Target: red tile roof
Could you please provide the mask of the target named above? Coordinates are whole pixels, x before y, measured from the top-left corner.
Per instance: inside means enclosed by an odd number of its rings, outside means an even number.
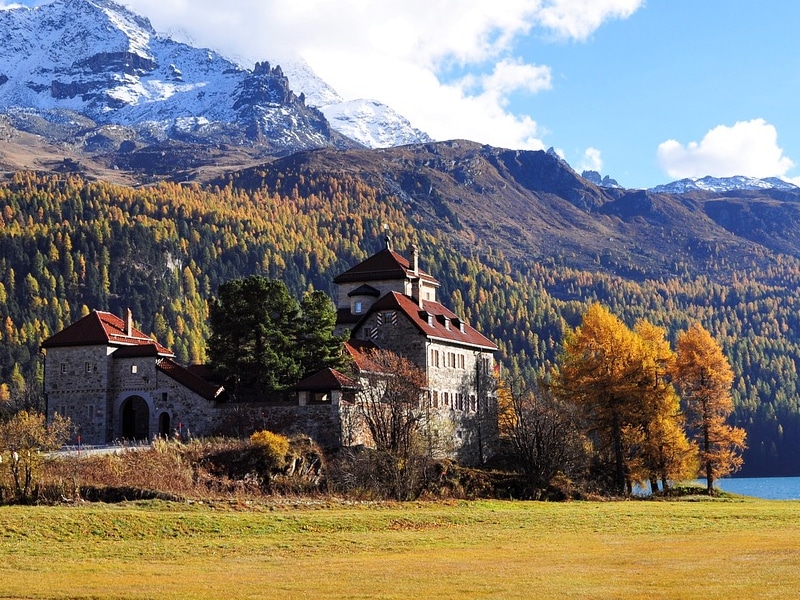
[[[399,254],[388,248],[373,255],[362,262],[334,278],[334,283],[362,282],[371,281],[405,279],[418,277],[433,284],[438,285],[438,281],[429,274],[421,270],[415,275],[408,260]]]
[[[335,369],[327,368],[312,375],[301,381],[294,386],[294,390],[311,391],[324,391],[348,389],[355,389],[358,387],[355,381]]]
[[[224,388],[210,383],[169,358],[164,358],[157,365],[159,370],[185,387],[193,391],[208,400],[215,400],[224,392]]]
[[[121,318],[108,312],[95,311],[53,335],[42,343],[42,348],[93,345],[107,345],[120,347],[131,346],[145,346],[154,345],[159,355],[170,356],[175,356],[171,351],[137,329],[133,327],[128,333],[125,321]]]
[[[398,310],[404,314],[420,332],[430,339],[471,346],[477,346],[484,350],[493,351],[498,349],[494,343],[438,302],[424,301],[421,309],[414,299],[397,292],[389,292],[373,305],[367,315],[378,311],[393,310]],[[463,322],[463,332],[461,327]]]
[[[357,367],[360,371],[375,371],[380,369],[370,358],[370,353],[379,350],[378,346],[372,342],[364,340],[350,339],[345,343],[344,350],[351,356]]]

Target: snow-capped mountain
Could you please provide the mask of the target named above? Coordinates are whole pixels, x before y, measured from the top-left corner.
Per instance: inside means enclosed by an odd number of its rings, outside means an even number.
[[[316,106],[336,106],[342,99],[309,69],[292,68],[300,86],[295,94],[282,67],[263,62],[248,70],[214,51],[196,48],[156,34],[149,21],[110,0],[55,0],[49,4],[0,10],[0,110],[14,127],[87,150],[116,150],[123,144],[138,146],[171,141],[220,143],[262,148],[263,153],[280,154],[324,146],[353,147],[363,144],[339,135]],[[404,143],[400,118],[387,121],[384,130],[375,120],[361,129],[361,138],[392,144],[391,132]],[[350,131],[358,131],[344,108],[337,113]]]
[[[723,177],[719,178],[708,176],[701,178],[687,178],[651,188],[647,191],[656,193],[677,194],[693,191],[726,192],[737,190],[762,190],[766,189],[789,190],[795,190],[799,187],[778,178],[766,178],[762,179],[743,176]]]
[[[334,130],[368,148],[384,148],[417,143],[428,143],[433,141],[427,134],[413,127],[408,120],[388,106],[377,101],[362,99],[346,101],[332,88],[315,74],[311,68],[303,61],[286,61],[281,65],[293,89],[304,94],[307,105],[320,109],[325,115]]]
[[[369,148],[384,148],[419,143],[428,143],[433,141],[428,135],[412,127],[409,121],[387,106],[376,101],[366,100],[357,100],[326,105],[320,108],[335,130]]]

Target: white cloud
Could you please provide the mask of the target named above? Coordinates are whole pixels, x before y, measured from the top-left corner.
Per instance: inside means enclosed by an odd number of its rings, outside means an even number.
[[[712,176],[721,177],[740,175],[763,178],[768,177],[783,177],[794,165],[793,161],[783,154],[783,150],[777,145],[777,129],[763,119],[737,122],[731,127],[720,125],[709,131],[700,142],[691,142],[685,146],[674,139],[667,140],[658,146],[658,162],[670,177],[677,178]]]
[[[519,60],[504,59],[495,65],[493,73],[482,78],[481,85],[485,93],[493,95],[497,98],[497,102],[501,104],[505,102],[508,95],[519,90],[535,93],[551,89],[552,85],[551,71],[549,67],[526,64]]]
[[[583,158],[578,169],[578,172],[582,172],[588,170],[595,171],[602,174],[602,170],[603,164],[600,150],[594,147],[590,147],[585,150]]]
[[[541,9],[537,11],[536,20],[539,24],[555,33],[561,37],[582,40],[586,39],[606,21],[610,19],[624,19],[629,17],[644,4],[644,0],[552,0],[544,3]]]
[[[504,147],[542,149],[541,129],[530,116],[512,113],[508,107],[510,93],[539,93],[552,87],[550,68],[513,59],[516,42],[533,31],[550,32],[560,38],[583,40],[609,19],[626,18],[644,4],[644,0],[440,0],[406,0],[397,3],[378,0],[233,0],[223,3],[214,0],[123,0],[129,7],[150,18],[157,30],[173,33],[181,31],[194,42],[251,64],[257,60],[277,61],[299,55],[345,99],[372,98],[384,102],[411,120],[412,124],[438,139],[465,138]],[[469,74],[456,82],[446,76],[449,71]]]
[[[504,147],[537,149],[543,147],[540,128],[530,116],[511,113],[508,95],[516,93],[535,94],[552,88],[550,67],[515,60],[517,42],[534,31],[562,39],[585,40],[607,20],[627,18],[644,4],[644,0],[440,0],[405,0],[399,3],[382,0],[214,0],[118,0],[136,12],[150,19],[156,30],[202,47],[209,47],[248,66],[263,60],[278,62],[300,56],[345,99],[372,98],[388,104],[436,139],[465,138]],[[456,82],[446,74],[456,72],[463,76]],[[41,4],[44,0],[22,0],[26,5]]]

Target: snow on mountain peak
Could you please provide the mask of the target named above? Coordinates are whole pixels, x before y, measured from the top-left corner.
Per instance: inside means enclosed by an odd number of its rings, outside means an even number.
[[[798,189],[795,185],[778,178],[771,177],[762,179],[744,176],[718,177],[707,176],[700,178],[687,178],[651,188],[647,191],[657,193],[680,194],[692,191],[706,191],[719,193],[737,190],[760,190],[767,189],[790,190]]]
[[[374,100],[354,100],[325,106],[321,108],[327,119],[336,130],[370,148],[383,148],[416,143],[426,143],[433,140],[426,134],[413,128],[407,120],[389,107]]]
[[[293,89],[304,94],[306,103],[321,110],[335,130],[369,148],[383,148],[418,143],[427,143],[433,141],[427,134],[413,127],[407,119],[386,105],[374,100],[361,99],[345,101],[334,89],[316,75],[309,65],[303,60],[295,60],[282,63],[282,67],[290,81]]]
[[[59,111],[72,111],[89,118],[99,125],[135,126],[151,132],[177,127],[182,133],[187,122],[217,123],[224,129],[244,118],[260,122],[255,129],[247,124],[248,136],[269,133],[280,138],[277,143],[292,147],[301,122],[316,130],[309,137],[324,145],[323,138],[332,135],[323,115],[310,107],[316,107],[331,115],[331,127],[363,145],[380,147],[430,140],[390,108],[361,101],[346,103],[304,63],[287,64],[288,81],[281,68],[246,69],[210,50],[193,47],[156,34],[149,20],[110,0],[56,0],[34,8],[18,7],[0,11],[0,105],[0,110],[15,115],[32,111],[52,123]],[[293,95],[290,86],[304,95],[298,98]]]

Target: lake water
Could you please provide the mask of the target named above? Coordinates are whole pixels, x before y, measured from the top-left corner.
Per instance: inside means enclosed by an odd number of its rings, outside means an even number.
[[[766,499],[781,500],[800,500],[800,477],[771,477],[767,478],[729,478],[716,481],[715,485],[718,489],[732,493]],[[705,480],[699,480],[698,483],[705,485]]]

